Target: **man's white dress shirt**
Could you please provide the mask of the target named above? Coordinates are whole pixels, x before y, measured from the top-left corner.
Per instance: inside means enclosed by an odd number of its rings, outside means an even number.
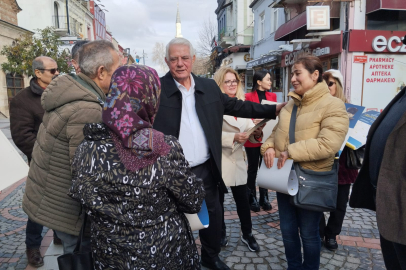
[[[195,104],[195,83],[193,77],[194,76],[190,76],[191,80],[191,86],[189,91],[182,85],[175,80],[175,83],[180,91],[182,95],[182,106],[181,121],[179,137],[179,141],[183,149],[186,159],[189,163],[191,167],[197,166],[207,161],[210,157],[209,152],[209,147],[202,127],[197,114]]]

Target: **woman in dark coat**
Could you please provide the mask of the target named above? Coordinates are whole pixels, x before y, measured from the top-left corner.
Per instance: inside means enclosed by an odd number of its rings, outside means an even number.
[[[183,213],[198,213],[205,195],[202,181],[191,172],[180,145],[176,138],[151,129],[159,106],[160,84],[156,71],[149,67],[132,65],[121,67],[114,72],[109,93],[103,111],[103,123],[86,125],[84,129],[85,139],[77,149],[73,163],[73,184],[69,195],[80,201],[92,220],[92,249],[95,269],[200,269],[199,257],[188,221]]]

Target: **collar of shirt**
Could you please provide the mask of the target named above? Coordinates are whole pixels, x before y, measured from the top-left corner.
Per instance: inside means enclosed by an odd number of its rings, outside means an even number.
[[[179,90],[181,91],[182,95],[184,95],[188,96],[192,94],[194,94],[195,90],[195,83],[194,79],[192,75],[190,75],[191,84],[191,88],[190,86],[189,90],[184,86],[178,82],[174,79],[176,85]]]

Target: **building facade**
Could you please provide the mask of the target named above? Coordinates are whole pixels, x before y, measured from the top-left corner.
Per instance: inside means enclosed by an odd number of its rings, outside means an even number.
[[[249,51],[253,40],[253,28],[254,23],[252,10],[248,7],[253,0],[218,0],[218,5],[216,10],[218,29],[218,35],[217,46],[213,49],[213,53],[211,57],[215,70],[221,67],[230,67],[238,71],[243,80],[247,89],[247,83],[245,80],[246,64],[250,59]]]
[[[247,81],[252,81],[253,73],[257,70],[266,70],[270,72],[272,79],[272,91],[276,93],[279,101],[283,100],[282,88],[283,82],[283,70],[281,67],[281,55],[284,50],[280,48],[281,45],[285,45],[286,41],[275,41],[274,39],[276,31],[286,20],[286,15],[283,8],[271,8],[270,5],[275,1],[271,0],[254,0],[249,7],[251,8],[254,15],[254,34],[253,43],[250,50],[250,60],[247,64]],[[252,83],[247,86],[247,91],[251,91]]]
[[[18,4],[16,0],[0,0],[0,48],[11,45],[17,37],[27,34],[34,34],[30,31],[18,26],[18,18],[17,14],[21,12],[21,8]],[[28,77],[15,74],[11,74],[6,70],[2,70],[0,66],[0,113],[6,117],[9,118],[9,102],[18,92],[29,85]],[[6,56],[0,55],[0,64],[7,61]]]

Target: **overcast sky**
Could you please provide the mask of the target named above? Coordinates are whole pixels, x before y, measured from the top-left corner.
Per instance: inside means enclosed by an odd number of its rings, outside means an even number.
[[[179,6],[182,25],[182,35],[191,41],[193,46],[197,47],[198,39],[198,33],[202,26],[202,24],[210,18],[214,22],[216,22],[216,17],[214,12],[217,7],[217,0],[116,0],[101,0],[101,2],[96,1],[96,3],[102,3],[108,11],[106,14],[106,23],[115,38],[123,48],[130,48],[134,58],[136,54],[141,56],[143,48],[147,56],[146,61],[146,65],[156,68],[160,75],[163,75],[156,64],[152,62],[152,49],[156,42],[162,42],[166,45],[175,35],[176,29],[175,25],[176,21],[177,4],[179,1]]]

